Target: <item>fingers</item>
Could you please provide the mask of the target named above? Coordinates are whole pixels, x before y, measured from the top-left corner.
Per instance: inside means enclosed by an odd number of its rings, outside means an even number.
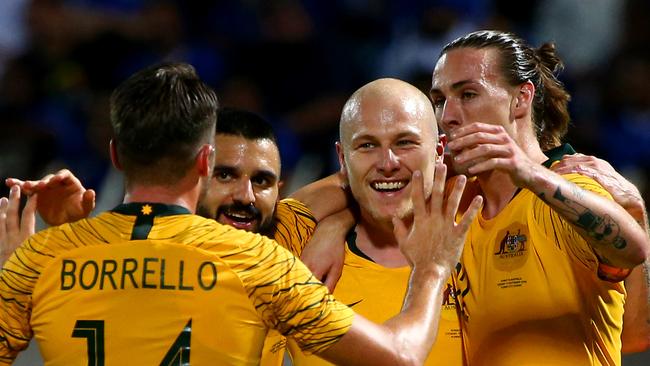
[[[475,196],[472,201],[468,209],[466,210],[456,229],[460,231],[460,235],[464,235],[468,230],[472,222],[478,214],[483,203],[483,197],[479,196]]]
[[[419,217],[426,213],[426,207],[424,197],[423,179],[421,171],[417,170],[412,174],[411,186],[411,199],[413,203],[414,211],[414,217]],[[435,178],[434,180],[434,186],[435,184]]]
[[[333,293],[337,283],[342,273],[342,262],[340,263],[337,262],[332,265],[326,276],[324,283],[331,293]]]
[[[95,207],[96,194],[94,190],[90,189],[88,189],[83,193],[82,200],[82,207],[84,214],[84,216],[88,216],[93,210]]]
[[[1,199],[0,197],[0,243],[4,246],[7,240],[7,231],[6,227],[7,211],[9,203],[9,201],[6,197],[2,197]]]
[[[456,129],[448,135],[450,140],[449,145],[453,144],[453,141],[461,138],[464,136],[480,132],[484,132],[490,134],[497,134],[506,131],[503,127],[499,125],[476,122],[461,127]]]
[[[22,180],[14,178],[7,178],[5,181],[6,186],[11,188],[11,187],[15,185],[21,186],[25,183]]]
[[[461,175],[456,178],[451,193],[448,194],[445,211],[445,215],[453,219],[458,211],[461,199],[463,194],[467,179],[465,175]]]
[[[444,194],[446,179],[447,166],[439,163],[435,165],[434,181],[433,184],[431,197],[430,202],[430,212],[436,213],[441,212],[443,203]]]
[[[492,145],[499,146],[507,143],[509,139],[508,138],[507,134],[503,133],[493,132],[476,132],[458,138],[450,142],[448,146],[452,150],[458,151],[470,147],[480,145]]]
[[[10,190],[8,207],[6,214],[6,226],[7,234],[10,238],[19,234],[20,228],[19,210],[20,206],[20,186],[12,186]]]
[[[21,215],[21,221],[20,226],[21,236],[25,239],[35,233],[36,220],[37,194],[35,194],[29,197]]]
[[[475,164],[488,159],[500,157],[507,157],[512,155],[512,150],[508,145],[486,144],[481,144],[479,145],[464,146],[462,152],[454,157],[454,161],[461,164],[469,162]]]
[[[481,173],[490,171],[504,167],[508,167],[512,164],[510,159],[498,158],[492,158],[476,164],[471,166],[467,170],[469,174],[473,175],[477,175]]]

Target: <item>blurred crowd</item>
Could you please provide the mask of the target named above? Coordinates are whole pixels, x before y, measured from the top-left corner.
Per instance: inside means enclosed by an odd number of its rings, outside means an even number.
[[[408,81],[428,92],[431,72],[442,46],[456,37],[477,29],[513,30],[536,46],[545,41],[554,40],[567,66],[561,77],[573,96],[571,107],[573,122],[567,140],[579,151],[605,158],[639,186],[647,200],[650,196],[650,107],[650,27],[650,3],[646,0],[530,0],[525,2],[510,0],[210,0],[1,0],[0,11],[0,177],[38,178],[46,173],[66,166],[78,175],[86,185],[99,191],[100,205],[104,195],[107,209],[113,207],[115,195],[104,193],[121,189],[109,162],[107,145],[110,135],[108,100],[112,88],[136,70],[159,61],[186,61],[194,65],[201,77],[217,90],[221,104],[255,111],[272,122],[279,138],[286,192],[338,169],[334,147],[341,107],[351,92],[371,79],[390,76]]]

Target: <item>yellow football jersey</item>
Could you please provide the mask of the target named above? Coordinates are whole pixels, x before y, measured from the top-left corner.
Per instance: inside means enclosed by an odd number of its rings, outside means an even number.
[[[340,301],[351,307],[358,313],[375,322],[382,323],[400,312],[407,287],[410,274],[410,267],[387,268],[353,253],[346,244],[344,267],[341,277],[334,291],[334,296]],[[438,332],[435,345],[426,361],[425,365],[463,365],[462,350],[462,344],[453,283],[450,278],[444,293]],[[288,345],[294,365],[298,366],[307,365],[332,365],[324,360],[302,353],[295,342],[289,340]]]
[[[301,254],[302,250],[313,234],[316,226],[316,222],[311,213],[304,204],[294,199],[289,198],[278,201],[274,215],[275,225],[272,235],[274,240],[297,256]],[[286,348],[287,339],[282,334],[275,330],[270,330],[265,340],[262,355],[260,366],[282,366]]]
[[[356,312],[373,321],[381,323],[400,312],[407,287],[410,274],[410,267],[388,268],[362,257],[363,253],[354,253],[350,248],[350,243],[354,248],[354,237],[348,237],[342,274],[333,294],[340,301],[353,308]],[[460,326],[456,308],[455,293],[452,280],[450,279],[444,294],[438,333],[434,347],[425,365],[463,365]],[[299,255],[313,232],[315,224],[312,214],[303,204],[294,200],[286,201],[278,212],[284,213],[278,216],[280,223],[283,217],[288,218],[292,225],[296,225],[296,220],[304,222],[295,227],[306,229],[284,237],[294,239],[285,240],[276,236],[278,242],[289,247],[291,251]],[[332,365],[320,358],[302,353],[296,343],[290,340],[288,344],[294,365]],[[264,349],[275,355],[285,348],[287,343],[286,339],[276,332],[270,332]],[[264,358],[272,361],[263,365],[281,365],[281,358],[268,358],[265,354]]]
[[[335,300],[305,266],[286,250],[265,237],[234,229],[194,215],[177,206],[130,203],[92,218],[52,228],[34,235],[19,248],[4,266],[0,275],[0,363],[9,364],[34,335],[47,365],[171,365],[188,364],[255,365],[259,363],[264,339],[269,328],[274,328],[295,339],[309,352],[317,352],[326,348],[348,331],[353,318],[353,311]]]
[[[622,282],[607,282],[598,278],[598,259],[588,244],[568,223],[531,191],[521,190],[497,216],[488,221],[480,216],[472,222],[456,277],[462,316],[463,336],[469,365],[620,365],[622,317],[625,292]],[[564,177],[583,188],[608,197],[608,193],[592,179],[571,173]]]

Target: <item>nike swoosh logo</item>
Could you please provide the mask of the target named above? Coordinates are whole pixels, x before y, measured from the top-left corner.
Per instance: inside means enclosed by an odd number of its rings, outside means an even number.
[[[363,299],[359,300],[355,302],[348,304],[346,305],[351,308],[356,305],[363,301]]]

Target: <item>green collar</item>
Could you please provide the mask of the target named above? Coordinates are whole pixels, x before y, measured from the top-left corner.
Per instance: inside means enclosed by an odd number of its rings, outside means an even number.
[[[549,159],[542,163],[545,167],[550,168],[553,163],[557,161],[561,160],[564,155],[572,155],[577,153],[570,144],[566,143],[550,150],[543,152]]]
[[[136,202],[121,204],[114,208],[112,212],[128,215],[137,216],[165,216],[187,214],[192,214],[189,210],[183,207],[176,205],[170,205],[158,203]]]
[[[155,217],[178,215],[191,214],[189,210],[181,206],[156,203],[133,202],[133,203],[122,204],[113,209],[112,212],[132,216],[136,216],[131,235],[131,240],[142,240],[147,239],[150,232],[153,226]]]

